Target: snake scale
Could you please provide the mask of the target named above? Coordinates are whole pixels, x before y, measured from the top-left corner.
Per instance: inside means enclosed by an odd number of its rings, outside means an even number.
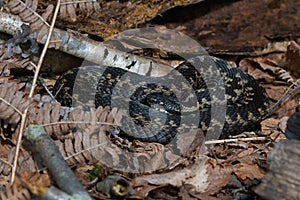
[[[185,61],[168,74],[162,77],[155,77],[143,76],[135,73],[129,72],[121,68],[93,66],[70,70],[64,73],[56,82],[53,89],[53,93],[61,104],[65,106],[71,106],[73,101],[96,107],[100,106],[121,107],[128,110],[128,116],[124,117],[121,129],[124,130],[120,133],[128,137],[145,141],[165,143],[169,141],[178,133],[189,128],[201,128],[205,134],[209,127],[221,130],[223,136],[230,134],[238,134],[245,131],[249,131],[258,130],[269,105],[268,98],[264,88],[251,76],[240,69],[231,66],[224,60],[210,56],[200,56],[197,60],[197,66],[192,62]],[[219,119],[212,118],[213,106],[218,113],[213,116],[224,116]],[[196,123],[192,121],[196,118]],[[224,91],[220,90],[223,86]]]

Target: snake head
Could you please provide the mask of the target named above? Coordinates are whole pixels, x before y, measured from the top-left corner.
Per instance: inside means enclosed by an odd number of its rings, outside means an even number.
[[[160,111],[172,114],[180,115],[181,113],[181,106],[176,97],[167,95],[162,93],[156,93],[152,94],[148,94],[143,102],[155,109]]]
[[[174,93],[169,89],[161,85],[151,84],[147,84],[136,89],[135,91],[130,98],[131,98],[131,101],[136,102],[133,104],[139,105],[142,107],[150,109],[151,108],[156,110],[162,112],[169,114],[173,114],[180,115],[181,113],[181,106],[179,101]]]

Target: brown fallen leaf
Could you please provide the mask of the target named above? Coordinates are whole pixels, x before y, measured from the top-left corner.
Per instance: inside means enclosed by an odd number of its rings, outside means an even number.
[[[266,172],[260,167],[256,164],[241,163],[237,165],[234,171],[234,172],[241,180],[245,181],[249,180],[260,179],[264,176]]]
[[[219,191],[220,189],[228,183],[232,170],[231,166],[223,164],[223,165],[218,164],[214,159],[209,158],[205,156],[201,156],[197,162],[191,166],[185,168],[180,170],[172,171],[167,173],[161,174],[154,174],[138,177],[133,180],[133,186],[136,190],[138,195],[147,195],[151,191],[161,187],[169,185],[175,187],[181,187],[183,184],[192,186],[190,192],[199,193],[207,192],[212,193]]]
[[[291,41],[289,45],[285,54],[286,60],[286,69],[291,72],[292,75],[296,78],[300,78],[300,46],[295,41]]]
[[[262,128],[262,130],[263,134],[267,134],[273,132],[271,131],[275,131],[278,127],[279,121],[281,120],[273,118],[272,118],[268,118],[266,119],[261,122]]]
[[[246,59],[242,59],[239,63],[239,68],[253,76],[255,79],[260,80],[264,80],[267,82],[272,82],[275,80],[274,76],[269,74],[264,71],[264,67],[265,69],[267,68],[267,64],[264,64],[263,68],[261,65],[262,61],[259,61],[254,58],[244,58]],[[271,67],[270,67],[268,68],[273,68]]]

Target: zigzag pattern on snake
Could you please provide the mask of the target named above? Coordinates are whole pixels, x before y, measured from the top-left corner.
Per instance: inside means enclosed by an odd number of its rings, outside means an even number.
[[[166,143],[172,139],[176,134],[191,128],[201,128],[205,133],[210,126],[213,131],[220,129],[223,137],[229,134],[238,134],[245,131],[251,131],[260,129],[260,123],[266,113],[269,105],[267,95],[264,89],[253,77],[239,69],[232,67],[224,60],[210,56],[201,56],[193,62],[185,62],[181,64],[164,77],[156,77],[142,76],[125,70],[120,68],[92,66],[78,69],[73,69],[63,74],[57,81],[52,92],[56,95],[57,100],[64,106],[72,106],[72,101],[86,105],[96,107],[101,106],[120,107],[128,111],[128,116],[122,118],[121,133],[127,137],[145,141]],[[212,115],[213,110],[221,113]],[[211,116],[223,116],[218,119]]]

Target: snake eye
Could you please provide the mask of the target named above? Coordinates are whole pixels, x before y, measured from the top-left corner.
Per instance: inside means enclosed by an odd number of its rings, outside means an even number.
[[[151,94],[147,95],[147,104],[148,104],[153,108],[157,109],[160,111],[172,114],[180,115],[181,111],[181,107],[176,97],[171,96],[159,93],[160,94]]]

